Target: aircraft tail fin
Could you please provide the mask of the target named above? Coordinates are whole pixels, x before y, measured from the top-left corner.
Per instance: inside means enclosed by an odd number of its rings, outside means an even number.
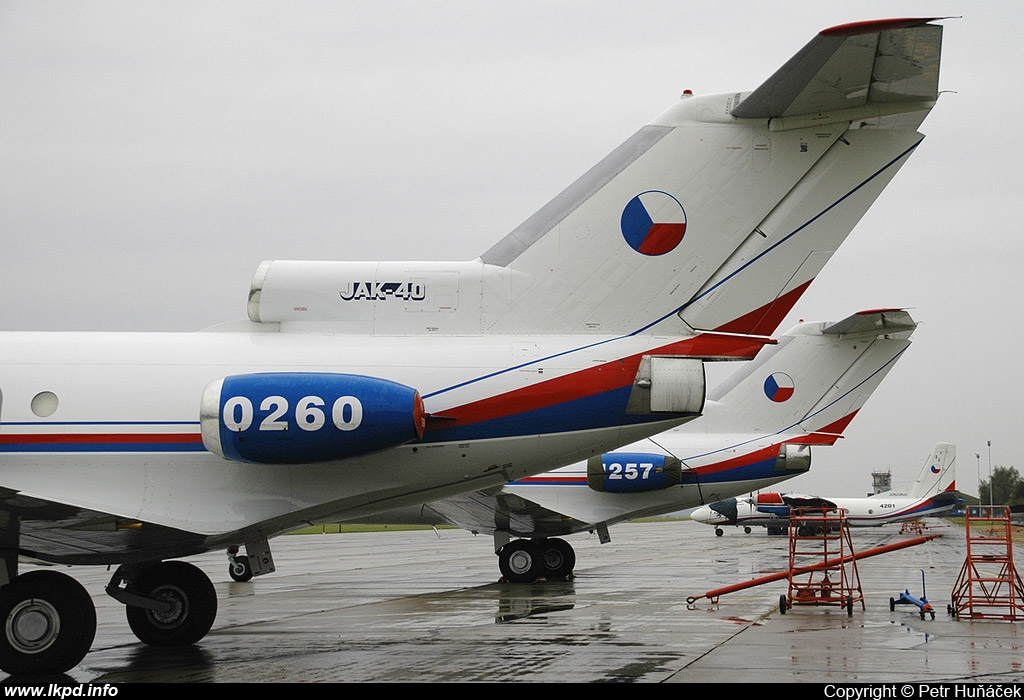
[[[524,333],[615,336],[645,334],[685,337],[714,332],[722,336],[773,336],[782,319],[923,138],[915,125],[891,118],[926,114],[936,98],[942,28],[923,19],[882,21],[827,29],[753,93],[688,94],[653,119],[543,207],[474,260],[462,262],[344,262],[273,261],[260,266],[249,293],[250,320],[279,323],[288,330],[329,326],[331,332],[457,334]]]
[[[914,497],[927,497],[934,496],[945,491],[955,491],[956,459],[956,445],[948,443],[937,443],[924,465],[920,474],[915,482],[909,487],[907,495]]]
[[[707,431],[793,434],[789,442],[800,444],[834,444],[855,415],[910,345],[910,336],[917,325],[906,311],[887,309],[859,313],[837,323],[801,323],[780,337],[777,345],[767,347],[753,360],[710,393],[701,426]]]
[[[931,23],[933,17],[856,23],[825,29],[753,92],[695,97],[686,96],[481,257],[485,262],[531,271],[562,254],[574,261],[594,259],[589,269],[558,277],[573,291],[579,286],[635,284],[640,278],[661,306],[653,315],[675,311],[693,328],[756,335],[774,334],[778,324],[922,140],[916,130],[937,101],[942,27]],[[641,256],[616,260],[594,254],[618,232],[595,235],[612,224]],[[707,186],[732,203],[729,211],[709,215],[703,204]],[[725,148],[732,156],[713,162],[701,162],[705,148]],[[694,245],[711,232],[716,240],[704,256]],[[643,305],[655,312],[654,301]]]
[[[843,131],[785,195],[750,230],[746,239],[679,313],[695,329],[766,335],[772,333],[924,138],[916,131],[937,100],[942,27],[928,23],[931,19],[901,19],[844,25],[825,30],[752,93],[737,96],[731,115],[742,120],[762,120],[769,136],[760,147],[767,153],[776,153],[786,133],[803,134],[790,148],[809,149],[807,138],[819,139],[824,133],[801,132],[812,125],[840,125]]]

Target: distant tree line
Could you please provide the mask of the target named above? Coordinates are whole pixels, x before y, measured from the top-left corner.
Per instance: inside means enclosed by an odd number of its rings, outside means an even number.
[[[1012,467],[996,466],[992,471],[991,479],[979,481],[979,499],[981,504],[1008,505],[1024,504],[1024,480],[1016,468]]]

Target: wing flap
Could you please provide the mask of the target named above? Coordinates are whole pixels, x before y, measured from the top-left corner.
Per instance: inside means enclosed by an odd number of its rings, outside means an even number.
[[[782,119],[811,115],[820,122],[882,117],[888,115],[925,110],[937,100],[942,27],[928,23],[939,18],[913,18],[849,24],[824,30],[759,87],[740,101],[732,111],[733,117],[757,119]]]

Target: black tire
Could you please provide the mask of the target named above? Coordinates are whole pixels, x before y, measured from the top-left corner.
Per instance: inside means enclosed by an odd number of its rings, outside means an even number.
[[[852,617],[853,613],[853,606],[854,602],[852,596],[848,596],[846,605],[848,617]]]
[[[521,539],[511,542],[503,547],[499,553],[499,568],[506,582],[515,583],[530,583],[543,576],[544,572],[544,566],[541,548],[530,541]]]
[[[78,665],[90,649],[96,630],[96,612],[91,596],[75,579],[56,571],[41,570],[29,572],[15,578],[12,582],[0,589],[0,622],[3,626],[0,636],[0,669],[11,675],[34,675],[63,673]]]
[[[894,611],[895,609],[895,599],[891,597],[889,600],[890,611]]]
[[[716,528],[715,533],[716,536],[720,537],[724,535],[724,531],[720,528]]]
[[[253,574],[250,562],[247,556],[241,555],[234,558],[228,569],[229,576],[236,582],[245,582],[249,581],[253,578]]]
[[[152,646],[188,646],[201,640],[211,629],[217,613],[217,597],[213,585],[204,572],[194,565],[181,561],[168,561],[159,563],[143,572],[132,584],[131,591],[171,603],[172,609],[168,614],[162,614],[142,607],[126,606],[126,613],[129,625],[139,640]]]
[[[749,526],[745,526],[744,529],[745,534],[749,534],[753,531],[752,530]]]
[[[563,579],[571,575],[575,567],[576,557],[573,547],[563,539],[557,538],[541,540],[540,544],[544,568],[544,576],[549,579]]]
[[[780,601],[779,606],[781,614],[786,614],[788,606],[788,601],[787,596],[783,594],[784,595],[780,595]]]

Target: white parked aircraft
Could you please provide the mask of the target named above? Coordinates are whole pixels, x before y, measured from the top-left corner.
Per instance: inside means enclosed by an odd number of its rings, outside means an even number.
[[[256,575],[274,570],[268,539],[307,524],[352,519],[504,483],[591,457],[683,423],[704,410],[704,359],[750,359],[923,138],[916,129],[937,99],[941,26],[902,18],[826,29],[754,92],[683,97],[483,255],[468,262],[268,262],[258,267],[249,292],[248,320],[196,333],[5,333],[0,336],[0,468],[0,668],[11,673],[57,672],[73,667],[87,653],[96,632],[91,598],[73,578],[53,570],[18,573],[19,556],[63,564],[117,565],[106,592],[125,603],[132,632],[149,645],[192,644],[203,637],[216,619],[216,596],[208,577],[189,563],[168,560],[218,548],[245,549],[233,566]]]
[[[693,520],[716,527],[716,535],[721,536],[723,524],[744,527],[749,534],[751,527],[760,526],[779,531],[788,527],[791,508],[803,508],[841,510],[850,526],[875,526],[936,515],[952,510],[961,500],[955,484],[955,444],[938,443],[925,463],[916,481],[907,488],[895,489],[861,498],[845,498],[823,497],[792,493],[763,493],[741,498],[730,498],[698,508],[690,515]]]
[[[492,489],[454,496],[410,510],[385,514],[377,522],[455,525],[474,532],[492,534],[502,576],[509,582],[529,582],[541,578],[560,578],[571,574],[576,560],[572,546],[560,537],[575,533],[596,531],[603,542],[610,541],[608,527],[620,522],[679,511],[780,482],[806,472],[810,466],[812,445],[833,445],[910,344],[909,337],[916,325],[906,310],[863,311],[837,323],[800,323],[708,395],[703,417],[642,442],[574,465]]]

